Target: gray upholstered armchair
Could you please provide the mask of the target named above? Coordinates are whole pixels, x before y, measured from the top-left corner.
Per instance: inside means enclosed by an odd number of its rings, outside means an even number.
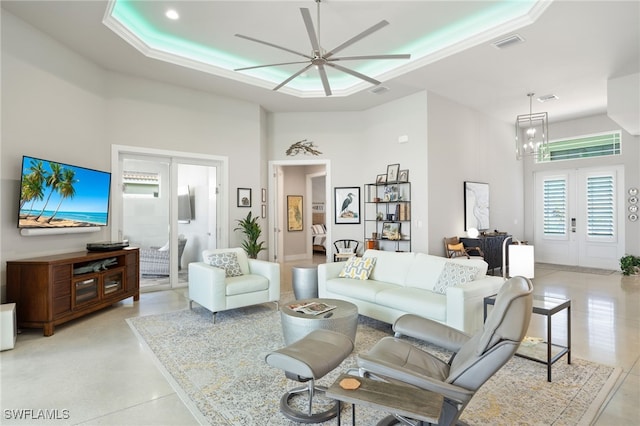
[[[527,279],[519,276],[510,279],[499,290],[494,308],[489,314],[482,330],[471,336],[443,324],[410,314],[400,317],[393,326],[397,337],[384,337],[369,352],[357,357],[361,375],[389,381],[399,382],[441,394],[444,399],[438,424],[443,425],[455,424],[462,412],[478,389],[514,355],[527,331],[532,310],[532,283]],[[448,363],[399,338],[404,335],[432,343],[453,352],[453,356]],[[413,424],[396,414],[384,419],[380,424]]]
[[[169,276],[170,256],[170,251],[157,247],[152,247],[150,248],[140,248],[140,271],[141,275]],[[178,269],[181,270],[181,258],[188,240],[181,235],[178,239]]]

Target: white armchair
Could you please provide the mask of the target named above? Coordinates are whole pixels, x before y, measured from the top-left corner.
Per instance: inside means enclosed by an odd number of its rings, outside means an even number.
[[[269,302],[274,302],[277,310],[280,296],[280,265],[276,263],[254,259],[249,259],[242,248],[225,248],[227,249],[207,250],[202,252],[202,262],[189,263],[189,279],[188,288],[190,307],[191,309],[194,301],[209,310],[213,313],[213,323],[217,312],[247,306]],[[235,253],[241,275],[229,277],[224,268],[210,265],[210,260],[224,253]]]

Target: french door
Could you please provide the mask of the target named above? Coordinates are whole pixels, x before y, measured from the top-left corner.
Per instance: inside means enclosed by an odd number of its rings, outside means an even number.
[[[534,218],[534,240],[537,262],[609,269],[617,269],[619,259],[624,253],[624,205],[623,182],[624,170],[623,166],[610,166],[599,168],[589,168],[536,172],[534,177],[535,185]]]
[[[112,170],[114,175],[113,208],[112,238],[117,239],[128,239],[130,244],[141,248],[141,287],[160,289],[186,286],[188,278],[188,263],[199,261],[202,250],[228,246],[228,159],[224,157],[113,145],[112,150]],[[142,248],[150,253],[149,269],[143,264]]]

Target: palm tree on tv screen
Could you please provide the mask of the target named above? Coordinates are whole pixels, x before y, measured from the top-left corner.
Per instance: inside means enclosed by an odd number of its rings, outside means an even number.
[[[29,201],[31,201],[31,206],[28,212],[32,212],[36,201],[44,199],[44,185],[48,175],[47,171],[44,168],[42,161],[31,160],[30,173],[22,180],[20,210]]]
[[[66,198],[73,198],[76,192],[75,191],[74,184],[79,181],[75,178],[75,171],[71,169],[62,169],[62,177],[55,188],[60,195],[61,196],[55,211],[47,221],[47,223],[50,223],[56,214],[57,214],[62,203]]]
[[[38,221],[43,214],[53,193],[56,191],[59,184],[62,179],[62,166],[58,163],[50,162],[51,174],[47,177],[46,182],[47,186],[50,187],[50,191],[46,201],[41,211],[35,220]]]

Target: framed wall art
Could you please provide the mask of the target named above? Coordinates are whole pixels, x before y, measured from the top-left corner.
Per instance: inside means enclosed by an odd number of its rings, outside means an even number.
[[[489,216],[489,184],[485,183],[464,181],[464,201],[465,223],[465,231],[474,228],[481,231],[490,229]]]
[[[303,231],[303,196],[299,195],[287,195],[287,227],[288,231]]]
[[[391,164],[387,166],[387,169],[386,182],[389,183],[397,182],[399,173],[399,169],[400,165],[398,164]]]
[[[400,240],[400,230],[401,222],[384,222],[382,229],[382,236],[381,234],[382,239],[396,240]]]
[[[334,187],[335,197],[335,224],[360,224],[360,187]]]
[[[251,189],[249,188],[238,188],[237,191],[237,207],[251,207],[252,202],[251,195]]]

